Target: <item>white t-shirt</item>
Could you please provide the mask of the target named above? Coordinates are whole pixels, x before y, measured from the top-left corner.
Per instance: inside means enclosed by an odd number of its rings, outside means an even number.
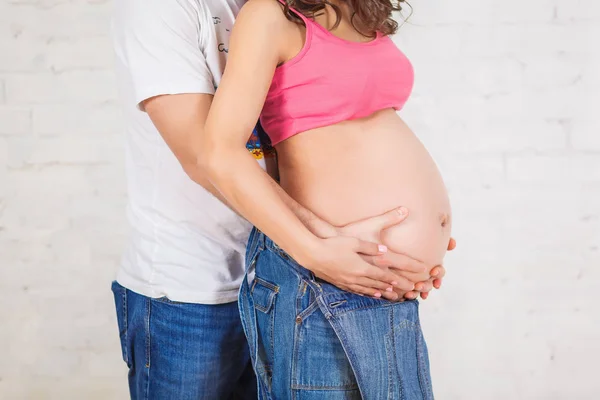
[[[148,117],[139,107],[141,101],[162,94],[201,93],[213,94],[221,78],[226,59],[230,30],[244,0],[117,0],[113,28],[117,77],[123,104],[127,139],[126,160],[129,199],[128,214],[132,229],[130,242],[125,252],[117,278],[119,283],[133,291],[153,298],[166,296],[173,301],[209,304],[217,304],[235,301],[240,283],[243,277],[245,246],[251,225],[189,178]],[[248,147],[262,163],[262,153],[256,150],[256,139],[252,139]]]

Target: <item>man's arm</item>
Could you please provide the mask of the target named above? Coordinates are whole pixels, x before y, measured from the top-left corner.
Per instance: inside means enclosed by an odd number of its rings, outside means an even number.
[[[194,137],[203,135],[205,122],[214,96],[205,94],[180,94],[178,95],[166,95],[153,97],[143,102],[143,107],[167,144],[178,160],[189,177],[208,191],[229,207],[233,209],[223,195],[212,185],[205,172],[196,161],[201,149],[196,148],[198,141]],[[291,198],[280,186],[276,185],[277,194],[302,223],[315,234],[321,237],[332,237],[337,235],[336,229]]]

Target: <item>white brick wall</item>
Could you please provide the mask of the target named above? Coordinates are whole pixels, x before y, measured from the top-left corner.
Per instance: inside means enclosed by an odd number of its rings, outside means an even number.
[[[596,399],[600,390],[596,364],[600,354],[600,314],[595,309],[600,300],[600,115],[596,108],[600,101],[600,3],[588,1],[531,0],[514,4],[495,0],[468,0],[460,3],[437,0],[413,1],[415,13],[396,39],[416,65],[416,90],[403,115],[439,162],[451,193],[459,248],[447,258],[448,275],[443,288],[422,306],[422,317],[430,349],[437,397],[444,400],[542,399],[547,400]],[[125,233],[122,140],[115,94],[108,26],[111,4],[104,0],[9,0],[0,3],[0,292],[0,399],[126,399],[126,372],[120,356],[109,283],[116,268]]]

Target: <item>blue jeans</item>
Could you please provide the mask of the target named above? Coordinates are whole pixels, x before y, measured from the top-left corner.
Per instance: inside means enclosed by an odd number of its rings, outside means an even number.
[[[256,379],[251,367],[247,343],[242,328],[237,303],[214,305],[191,304],[173,302],[165,298],[154,299],[133,292],[113,281],[112,290],[114,294],[123,358],[129,368],[129,385],[131,399],[164,400],[198,400],[257,399]]]
[[[258,379],[259,399],[338,400],[362,399],[371,400],[394,399],[429,400],[433,398],[427,350],[420,326],[417,301],[394,302],[355,295],[315,278],[313,274],[299,265],[288,255],[262,233],[254,229],[247,248],[247,272],[256,271],[253,282],[244,281],[240,293],[239,305],[245,332],[248,338],[252,360]]]

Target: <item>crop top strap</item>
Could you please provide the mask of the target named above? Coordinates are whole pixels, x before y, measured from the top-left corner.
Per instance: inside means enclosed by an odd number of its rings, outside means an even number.
[[[289,10],[298,16],[304,23],[307,28],[308,29],[309,29],[309,25],[314,21],[312,21],[303,14],[294,8],[288,6]],[[287,4],[285,0],[278,0],[282,5],[286,6]]]

